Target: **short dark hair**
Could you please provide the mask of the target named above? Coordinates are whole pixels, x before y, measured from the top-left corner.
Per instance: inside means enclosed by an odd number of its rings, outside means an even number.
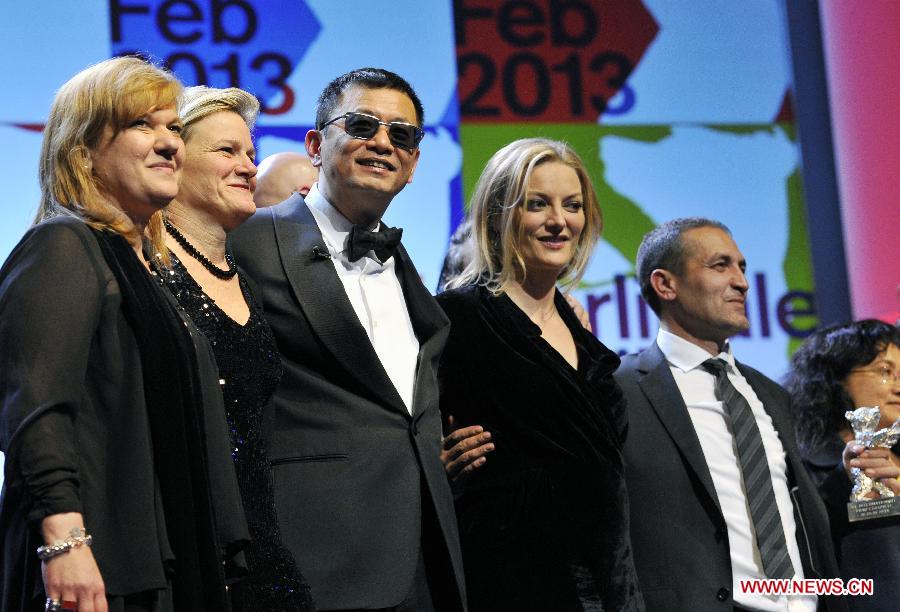
[[[657,269],[665,269],[677,275],[682,275],[687,254],[682,237],[685,232],[694,229],[706,227],[714,227],[731,235],[730,230],[720,222],[700,217],[690,217],[686,218],[678,218],[665,222],[649,232],[644,236],[638,250],[636,261],[636,273],[643,298],[655,313],[659,316],[661,303],[650,281],[651,273]]]
[[[350,87],[356,85],[371,89],[392,89],[406,94],[412,102],[416,113],[416,122],[419,127],[424,127],[424,109],[419,98],[410,84],[404,79],[395,73],[379,68],[368,67],[354,70],[337,77],[328,84],[318,98],[316,110],[316,129],[321,130],[326,122],[332,119],[336,108],[344,91]]]
[[[835,440],[840,440],[838,432],[850,426],[843,413],[856,408],[845,388],[844,381],[852,369],[868,364],[891,345],[900,347],[900,329],[883,321],[868,319],[821,329],[810,335],[792,357],[792,367],[785,381],[785,387],[791,395],[797,441],[805,458],[825,448]]]

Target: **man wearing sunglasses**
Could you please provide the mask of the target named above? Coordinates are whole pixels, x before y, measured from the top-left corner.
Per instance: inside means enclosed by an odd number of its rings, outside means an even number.
[[[439,459],[441,432],[435,369],[447,336],[449,322],[422,283],[400,240],[401,231],[380,222],[393,197],[412,181],[423,136],[423,106],[409,84],[398,75],[381,69],[363,68],[338,77],[327,86],[317,102],[316,127],[306,135],[306,150],[320,177],[305,198],[296,194],[278,205],[261,210],[233,235],[234,255],[260,287],[266,315],[272,327],[284,363],[284,376],[274,398],[267,431],[281,535],[308,581],[319,610],[462,610],[465,599],[453,499]]]

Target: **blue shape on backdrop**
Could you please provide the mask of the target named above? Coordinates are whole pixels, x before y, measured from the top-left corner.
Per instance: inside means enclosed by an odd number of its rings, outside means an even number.
[[[313,128],[313,126],[292,125],[263,125],[257,124],[254,129],[254,139],[258,140],[266,136],[274,136],[294,140],[298,142],[297,152],[305,152],[305,137],[307,132]],[[266,151],[259,152],[264,156],[271,154]],[[263,157],[260,157],[258,161],[262,161]]]
[[[321,30],[321,25],[304,1],[284,2],[251,2],[247,0],[180,0],[176,2],[156,0],[113,0],[110,4],[110,30],[113,54],[144,53],[161,60],[187,85],[205,84],[216,87],[238,86],[255,94],[271,114],[285,114],[293,108],[295,95],[286,82]]]

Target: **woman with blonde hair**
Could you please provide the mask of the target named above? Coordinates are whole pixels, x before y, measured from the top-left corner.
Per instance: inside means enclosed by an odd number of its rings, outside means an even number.
[[[282,542],[275,510],[272,476],[262,429],[264,414],[283,372],[280,357],[260,303],[254,297],[243,273],[237,268],[226,247],[226,235],[256,211],[253,198],[256,181],[255,149],[250,135],[260,107],[256,97],[238,88],[219,89],[200,86],[185,89],[180,111],[184,125],[185,159],[180,191],[174,202],[166,209],[164,221],[169,262],[161,251],[155,266],[158,277],[209,340],[215,355],[229,429],[233,458],[252,540],[246,550],[249,573],[231,592],[235,610],[270,612],[296,612],[314,609],[308,587],[293,558]]]
[[[145,234],[158,249],[163,246],[161,212],[176,195],[185,155],[177,106],[182,87],[172,75],[136,58],[116,58],[91,66],[72,78],[57,92],[45,129],[40,163],[41,203],[36,222],[14,249],[0,271],[0,447],[6,455],[4,491],[0,505],[1,563],[0,611],[37,610],[226,610],[227,580],[243,571],[236,555],[248,538],[233,468],[228,459],[226,423],[214,365],[208,345],[153,280],[143,254]]]
[[[462,433],[482,428],[491,435],[491,454],[472,463],[467,478],[456,478],[457,507],[470,610],[642,610],[643,606],[632,562],[622,452],[626,423],[622,393],[612,377],[620,359],[580,325],[557,286],[572,287],[580,280],[603,225],[593,186],[578,155],[564,143],[537,138],[515,141],[498,151],[489,161],[476,186],[468,214],[472,225],[471,262],[437,299],[453,323],[439,372],[442,413],[453,415]]]

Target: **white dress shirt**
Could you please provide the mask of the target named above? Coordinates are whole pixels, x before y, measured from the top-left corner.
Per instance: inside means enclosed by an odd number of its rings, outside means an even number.
[[[394,256],[382,264],[372,252],[352,263],[348,259],[346,242],[353,224],[325,199],[315,183],[304,200],[318,225],[338,276],[344,287],[345,292],[381,363],[409,412],[413,414],[413,393],[419,346],[408,312],[400,282],[396,274]]]
[[[728,530],[733,579],[733,598],[736,604],[749,609],[771,611],[816,611],[816,596],[791,597],[741,593],[739,580],[766,579],[755,537],[735,442],[728,426],[722,402],[715,397],[715,377],[700,365],[712,356],[701,347],[660,328],[656,341],[668,362],[673,376],[685,403],[702,448]],[[730,345],[726,345],[726,350],[716,356],[726,362],[728,379],[749,404],[756,419],[769,465],[776,502],[784,529],[789,555],[798,579],[804,578],[797,540],[793,506],[789,491],[785,453],[772,421],[751,386],[736,367]]]

